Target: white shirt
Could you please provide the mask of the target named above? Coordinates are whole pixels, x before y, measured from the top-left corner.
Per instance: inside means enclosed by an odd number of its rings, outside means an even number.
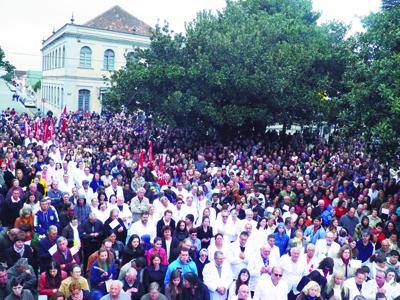
[[[246,268],[248,264],[249,260],[254,253],[252,246],[251,246],[248,241],[245,246],[245,252],[244,250],[245,258],[243,259],[240,258],[241,250],[239,241],[232,243],[228,246],[226,257],[231,265],[234,279],[235,277],[236,279],[241,269]]]
[[[356,285],[355,278],[353,277],[348,279],[344,282],[344,284],[348,289],[349,287],[349,299],[354,299],[354,297],[358,295],[363,295],[363,297],[366,293],[366,284],[365,282],[362,284],[361,293],[358,289]]]
[[[372,279],[365,283],[365,290],[363,294],[362,294],[366,299],[367,300],[374,300],[376,299],[376,295],[378,291],[378,286],[375,279]],[[390,286],[387,282],[385,282],[382,288],[385,290],[385,293],[384,293],[387,299],[387,300],[391,300],[393,299],[392,294],[392,290]]]
[[[313,256],[309,262],[307,262],[307,254],[305,253],[301,255],[299,259],[300,259],[304,262],[305,266],[305,274],[303,275],[307,275],[318,268],[320,261],[315,255]]]
[[[132,234],[136,234],[140,237],[147,234],[150,235],[150,241],[153,241],[156,236],[156,227],[153,223],[149,222],[145,225],[143,224],[141,220],[136,221],[138,222],[133,223],[130,227],[128,231],[128,234],[127,241]]]
[[[110,217],[110,211],[108,207],[105,211],[97,210],[94,211],[95,214],[97,219],[101,221],[104,224],[106,220]]]
[[[258,284],[254,295],[253,300],[264,300],[268,299],[279,300],[287,300],[287,294],[289,293],[289,289],[287,284],[282,277],[276,286],[272,283],[270,276],[265,276],[260,279],[259,284]]]
[[[178,196],[178,195],[182,195],[186,202],[186,199],[189,194],[189,192],[184,188],[183,188],[180,190],[178,190],[178,189],[174,187],[173,189],[172,187],[172,191]]]
[[[72,180],[68,180],[67,184],[63,179],[60,181],[59,182],[59,189],[60,191],[68,193],[70,195],[72,194],[72,190],[75,186],[75,185]]]
[[[180,209],[179,209],[176,207],[174,207],[173,214],[173,219],[177,222],[184,219],[186,215],[185,214],[185,210],[184,210],[182,205]]]
[[[297,262],[293,262],[291,258],[288,254],[286,254],[281,257],[280,264],[280,266],[283,270],[283,275],[282,280],[286,282],[288,285],[289,291],[292,290],[296,294],[298,293],[297,288],[297,286],[299,282],[303,276],[305,272],[305,263],[299,258]]]
[[[88,186],[89,187],[85,190],[83,187],[78,190],[78,193],[85,196],[86,200],[90,203],[90,202],[93,198],[97,197],[97,193],[94,193],[92,189]]]
[[[185,215],[192,214],[194,216],[194,220],[197,220],[198,216],[197,206],[193,203],[192,202],[191,206],[188,206],[185,204],[182,205],[182,208],[183,212],[185,218],[187,216]]]
[[[236,234],[234,225],[232,221],[228,220],[226,223],[220,222],[217,221],[216,224],[214,234],[219,233],[223,234],[224,236],[224,240],[228,241],[229,242],[233,241]]]
[[[340,245],[332,240],[332,244],[328,247],[326,239],[318,239],[315,245],[315,256],[320,260],[321,260],[327,257],[335,258],[337,257],[340,250]]]
[[[233,276],[231,268],[229,263],[224,262],[221,267],[221,275],[220,277],[216,264],[213,262],[209,262],[211,263],[206,264],[203,271],[204,284],[208,287],[210,294],[210,300],[225,300],[227,296],[227,292],[229,287],[233,280]],[[222,296],[215,290],[219,287],[225,287],[225,292]]]
[[[255,291],[255,290],[261,279],[262,278],[266,276],[268,277],[271,276],[267,273],[261,273],[261,269],[263,266],[267,266],[271,267],[278,266],[278,261],[275,260],[274,257],[269,256],[268,259],[269,260],[268,264],[264,264],[264,260],[261,254],[256,252],[251,256],[249,260],[248,269],[250,273],[250,277],[249,286],[250,291]]]
[[[110,186],[106,188],[105,191],[108,201],[109,200],[111,195],[114,195],[114,190],[112,186]],[[116,194],[117,198],[120,197],[124,198],[123,191],[122,187],[121,186],[117,186],[116,189]]]
[[[129,228],[131,223],[132,223],[132,213],[128,205],[129,204],[123,203],[122,208],[122,212],[118,206],[115,207],[118,209],[119,213],[119,218],[124,219],[125,219],[124,224],[126,228]]]

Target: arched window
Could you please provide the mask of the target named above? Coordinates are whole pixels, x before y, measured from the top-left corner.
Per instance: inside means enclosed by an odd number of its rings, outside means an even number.
[[[126,57],[127,63],[135,63],[137,62],[136,53],[132,51],[132,52],[127,53]]]
[[[105,70],[112,70],[114,69],[115,55],[113,50],[109,49],[105,51],[104,54],[103,66]]]
[[[80,53],[80,67],[85,68],[91,68],[92,51],[89,47],[85,46],[81,48]]]
[[[78,110],[81,111],[88,111],[91,109],[89,108],[90,102],[90,91],[86,89],[80,89],[78,93]]]

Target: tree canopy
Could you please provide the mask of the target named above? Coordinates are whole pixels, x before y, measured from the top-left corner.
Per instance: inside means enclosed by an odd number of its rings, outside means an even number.
[[[285,125],[296,124],[309,124],[326,119],[331,112],[330,104],[321,99],[334,96],[338,93],[345,67],[343,39],[347,29],[340,24],[317,25],[319,14],[312,11],[312,4],[310,0],[242,0],[240,1],[227,1],[226,9],[216,14],[203,11],[187,26],[185,35],[173,33],[168,26],[157,26],[153,34],[150,49],[137,49],[135,62],[130,61],[125,68],[114,73],[111,78],[111,89],[103,103],[108,108],[113,110],[118,109],[123,105],[131,109],[141,109],[152,112],[156,119],[173,125],[194,127],[201,131],[210,128],[215,128],[224,134],[265,130],[265,126],[277,123]]]
[[[385,156],[390,160],[399,149],[400,141],[400,17],[400,0],[383,0],[380,12],[371,14],[363,20],[367,32],[357,35],[352,41],[352,54],[344,78],[344,84],[347,90],[340,99],[342,110],[339,119],[346,129],[353,134],[363,134],[367,140],[373,142],[380,152],[379,154]]]
[[[227,137],[265,131],[266,126],[278,123],[287,126],[292,124],[311,125],[326,122],[336,125],[345,137],[362,136],[389,159],[400,149],[400,17],[400,0],[383,0],[381,10],[365,18],[363,22],[366,32],[347,38],[347,27],[340,23],[316,24],[320,14],[313,11],[311,0],[228,0],[224,10],[215,14],[203,10],[187,27],[185,35],[172,33],[167,24],[154,30],[149,49],[137,49],[135,61],[129,61],[125,67],[111,75],[111,88],[103,104],[111,110],[118,110],[123,105],[130,109],[142,109],[153,114],[156,120],[176,126],[192,127],[200,132],[213,128]]]
[[[12,79],[15,68],[10,62],[5,59],[5,54],[4,50],[0,47],[0,68],[4,68],[7,73],[7,74],[2,77],[5,79],[5,80],[10,82]]]

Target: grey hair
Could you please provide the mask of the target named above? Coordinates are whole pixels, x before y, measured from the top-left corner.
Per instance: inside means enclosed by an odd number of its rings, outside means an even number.
[[[160,287],[158,283],[157,282],[154,282],[150,283],[149,287],[149,291],[154,290],[155,290],[159,291]]]
[[[222,251],[215,251],[214,255],[214,259],[221,255],[221,256],[225,256],[224,255]]]
[[[121,290],[123,287],[123,283],[119,280],[112,280],[110,286],[110,287],[114,285],[117,285]]]
[[[137,273],[136,269],[132,268],[130,268],[126,273],[125,277],[126,276],[127,276],[131,274],[133,274],[137,275]]]
[[[68,240],[63,236],[60,236],[57,240],[57,245],[58,245],[63,242]]]

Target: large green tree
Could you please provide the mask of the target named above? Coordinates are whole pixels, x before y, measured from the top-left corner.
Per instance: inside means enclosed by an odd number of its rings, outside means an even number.
[[[12,79],[15,68],[10,62],[5,59],[5,54],[4,50],[0,47],[0,68],[4,68],[7,73],[7,74],[2,77],[5,79],[5,80],[10,82]]]
[[[389,160],[393,159],[393,155],[399,149],[400,143],[400,17],[400,0],[383,0],[380,12],[374,13],[364,19],[365,32],[360,34],[353,39],[353,54],[344,78],[344,82],[348,91],[342,98],[342,112],[340,116],[340,121],[349,133],[364,135],[371,144],[375,144],[380,155],[384,155]]]
[[[341,48],[346,29],[339,24],[317,25],[319,15],[312,11],[312,4],[310,0],[239,0],[241,1],[227,1],[227,7],[220,13],[201,12],[187,27],[185,36],[171,32],[168,27],[156,27],[150,48],[145,50],[138,50],[136,62],[127,64],[126,68],[113,74],[111,78],[111,89],[103,104],[109,108],[117,108],[123,105],[133,109],[138,108],[153,112],[156,118],[175,125],[192,126],[199,129],[215,128],[225,134],[250,131],[263,131],[266,125],[277,123],[287,126],[293,124],[310,124],[317,120],[322,121],[330,105],[321,100],[321,93],[333,96],[338,93],[337,84],[341,78],[344,69]]]

